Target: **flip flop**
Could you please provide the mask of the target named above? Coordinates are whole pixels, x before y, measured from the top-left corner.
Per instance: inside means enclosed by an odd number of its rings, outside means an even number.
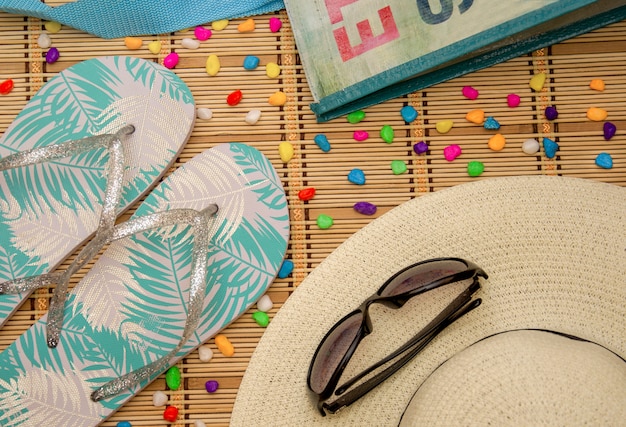
[[[64,311],[65,321],[57,348],[46,346],[45,315],[0,355],[0,426],[55,425],[86,427],[97,425],[167,368],[217,333],[245,311],[261,297],[274,279],[283,261],[289,234],[289,215],[282,183],[268,159],[257,150],[244,144],[232,143],[219,145],[198,155],[179,168],[151,192],[128,222],[116,226],[113,241],[69,296]]]
[[[134,57],[105,57],[81,62],[66,69],[48,81],[30,100],[0,139],[0,280],[0,284],[53,271],[86,240],[97,231],[104,235],[110,232],[116,217],[153,187],[174,162],[188,138],[194,124],[195,108],[192,94],[184,82],[173,73],[158,64]],[[21,294],[0,294],[0,327],[31,293],[26,288]],[[63,294],[63,285],[57,293]]]

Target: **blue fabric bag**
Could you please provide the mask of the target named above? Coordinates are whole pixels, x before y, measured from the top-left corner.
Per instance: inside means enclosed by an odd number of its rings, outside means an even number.
[[[36,0],[0,0],[0,10],[13,14],[30,16],[49,21],[55,21],[67,26],[104,38],[113,38],[129,36],[168,33],[217,20],[256,15],[277,11],[285,7],[282,0],[146,0],[79,0],[53,7]]]

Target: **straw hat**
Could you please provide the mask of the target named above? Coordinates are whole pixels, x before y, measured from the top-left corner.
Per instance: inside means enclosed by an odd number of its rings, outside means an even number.
[[[626,188],[577,178],[535,176],[485,179],[418,197],[384,214],[348,239],[319,265],[294,292],[273,319],[257,347],[239,389],[231,421],[233,426],[390,425],[626,425]],[[322,417],[316,409],[317,398],[307,388],[306,381],[310,360],[320,341],[332,325],[376,291],[389,276],[411,263],[436,257],[460,257],[480,265],[490,276],[475,295],[483,300],[480,306],[448,327],[408,364],[360,400],[337,413]],[[436,315],[449,293],[459,292],[451,286],[415,297],[401,309],[392,310],[377,304],[371,307],[374,332],[362,342],[345,372],[346,378],[375,362],[409,338]]]

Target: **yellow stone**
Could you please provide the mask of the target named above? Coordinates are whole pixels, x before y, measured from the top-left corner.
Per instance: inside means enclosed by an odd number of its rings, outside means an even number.
[[[162,42],[154,40],[156,41],[153,41],[148,44],[148,48],[151,53],[155,55],[159,54],[161,50],[161,49],[162,44],[160,43]]]
[[[255,23],[254,19],[250,18],[238,25],[238,31],[242,33],[247,32],[251,32],[255,30]]]
[[[281,71],[280,67],[278,64],[274,63],[268,63],[266,66],[266,75],[270,78],[276,78],[280,75]]]
[[[283,106],[286,102],[287,98],[284,92],[278,91],[269,97],[268,102],[270,105],[275,106]]]
[[[450,131],[454,124],[452,120],[441,120],[443,121],[438,121],[436,124],[436,130],[440,133],[444,134]]]
[[[586,114],[588,119],[594,121],[604,121],[608,116],[608,114],[606,110],[596,107],[592,107],[587,110],[587,114]]]
[[[211,28],[216,31],[220,31],[224,29],[228,26],[229,22],[229,20],[227,19],[223,19],[221,20],[213,21],[211,25]]]
[[[485,119],[485,114],[483,110],[478,109],[470,111],[466,115],[466,119],[471,122],[477,124],[483,124],[483,123]]]
[[[46,21],[44,24],[44,28],[50,33],[58,33],[61,29],[62,25],[58,22],[52,21]]]
[[[125,37],[124,42],[126,46],[129,50],[137,50],[141,48],[143,43],[143,39],[136,37]]]
[[[605,82],[601,79],[592,79],[589,86],[590,86],[591,89],[598,91],[604,91],[605,89]]]
[[[529,82],[529,86],[536,92],[538,92],[542,90],[545,84],[546,79],[547,77],[545,73],[537,73],[531,78]]]
[[[278,149],[280,157],[283,163],[287,163],[293,158],[294,152],[294,148],[293,146],[290,142],[284,141],[279,144],[279,145]]]
[[[208,56],[206,63],[206,71],[209,76],[213,76],[217,75],[219,71],[221,66],[220,63],[218,56],[214,54],[212,54]]]
[[[500,151],[504,148],[506,141],[504,136],[498,133],[490,138],[488,142],[488,144],[489,148],[495,151]]]

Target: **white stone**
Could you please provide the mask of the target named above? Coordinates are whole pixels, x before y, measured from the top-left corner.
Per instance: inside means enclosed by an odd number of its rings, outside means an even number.
[[[203,345],[198,348],[199,355],[199,359],[203,362],[208,362],[212,359],[213,355],[213,352],[211,348],[207,345]]]
[[[194,426],[197,427],[206,427],[206,425],[203,421],[199,420],[195,420],[194,422]]]
[[[258,300],[257,305],[258,310],[263,312],[267,312],[272,309],[273,305],[273,303],[268,294],[264,295]]]
[[[197,111],[197,118],[204,120],[208,120],[212,118],[213,113],[212,112],[209,108],[198,108]]]
[[[245,122],[248,124],[253,125],[257,123],[261,116],[261,111],[257,109],[253,109],[255,110],[250,110],[247,114],[245,118]]]
[[[152,398],[153,404],[156,407],[158,407],[166,405],[169,399],[167,395],[163,392],[159,390],[155,391]]]
[[[539,142],[535,139],[531,138],[526,140],[525,140],[522,145],[522,151],[527,154],[531,155],[535,154],[539,151],[540,147]]]
[[[193,50],[198,49],[200,45],[200,43],[198,40],[190,38],[183,38],[180,43],[182,47]]]
[[[51,45],[51,40],[50,36],[46,33],[42,33],[38,38],[37,43],[40,48],[45,49],[49,48]]]

